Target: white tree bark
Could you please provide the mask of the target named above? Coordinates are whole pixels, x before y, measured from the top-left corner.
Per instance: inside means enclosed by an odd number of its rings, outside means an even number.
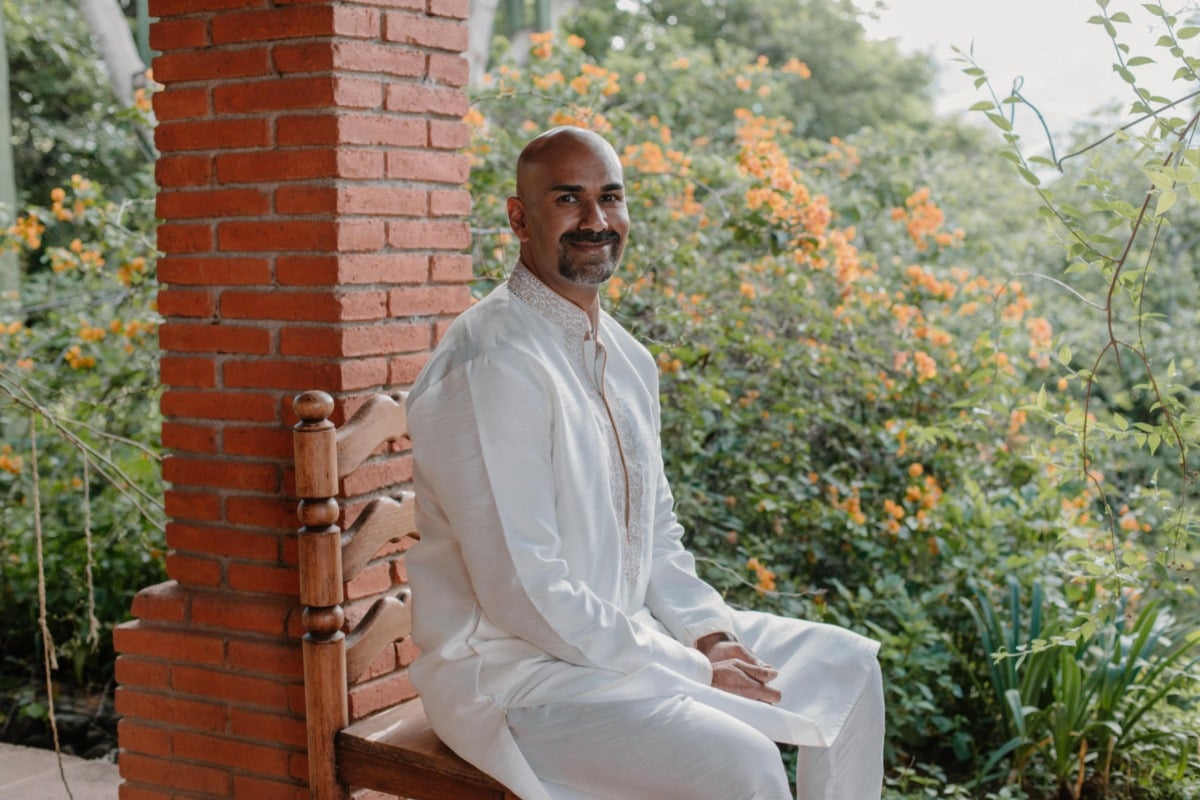
[[[112,87],[119,102],[126,107],[133,105],[136,87],[144,85],[144,74],[147,68],[139,54],[127,21],[117,0],[77,0],[77,5],[89,28],[106,66]]]
[[[468,31],[468,47],[467,56],[470,70],[469,77],[471,86],[479,86],[486,71],[493,36],[495,19],[499,5],[499,0],[469,0]]]

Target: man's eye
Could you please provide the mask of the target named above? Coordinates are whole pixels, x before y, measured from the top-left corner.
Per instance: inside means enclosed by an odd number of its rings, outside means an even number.
[[[574,195],[563,195],[558,198],[558,202],[563,203],[573,203],[577,202],[577,197]]]
[[[612,194],[608,194],[601,197],[602,201],[608,203],[619,203],[623,202],[623,197],[620,195]]]

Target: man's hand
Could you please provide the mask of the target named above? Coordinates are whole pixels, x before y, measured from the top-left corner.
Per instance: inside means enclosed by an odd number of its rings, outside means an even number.
[[[744,645],[722,634],[713,634],[697,641],[696,646],[713,664],[712,686],[736,695],[773,704],[779,702],[781,695],[779,690],[766,684],[778,677],[778,671],[755,657]]]

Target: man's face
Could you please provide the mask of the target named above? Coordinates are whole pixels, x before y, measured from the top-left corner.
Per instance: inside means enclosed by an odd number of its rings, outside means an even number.
[[[522,244],[522,256],[527,266],[552,288],[570,298],[579,296],[580,288],[590,292],[611,276],[619,264],[629,227],[629,216],[625,205],[621,166],[615,153],[603,142],[563,136],[551,144],[536,163],[530,165],[519,178],[519,197],[510,201],[509,214],[512,227]]]

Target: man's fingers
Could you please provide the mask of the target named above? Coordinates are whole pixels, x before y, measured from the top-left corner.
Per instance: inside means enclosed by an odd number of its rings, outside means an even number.
[[[759,663],[751,663],[743,661],[736,661],[735,664],[741,671],[749,677],[761,683],[767,683],[778,677],[778,670],[768,665]]]

